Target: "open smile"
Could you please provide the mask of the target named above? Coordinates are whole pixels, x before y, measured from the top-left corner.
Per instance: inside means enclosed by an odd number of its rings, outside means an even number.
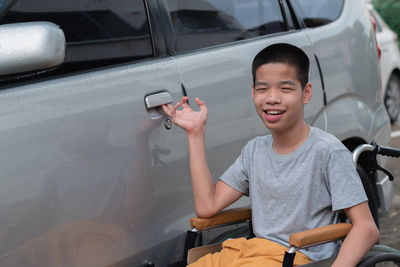
[[[279,120],[284,115],[285,111],[279,110],[264,110],[265,118],[268,122],[275,122]]]

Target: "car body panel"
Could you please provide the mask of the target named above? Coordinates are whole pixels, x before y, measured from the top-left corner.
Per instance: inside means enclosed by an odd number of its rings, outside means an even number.
[[[395,38],[395,34],[374,9],[373,9],[372,5],[368,7],[370,11],[374,16],[377,21],[376,39],[381,49],[381,56],[380,63],[382,79],[382,88],[384,91],[387,86],[390,76],[395,70],[400,70],[400,56],[397,38]]]
[[[397,120],[400,110],[400,56],[398,38],[395,32],[393,32],[376,11],[371,4],[367,4],[368,9],[372,17],[375,21],[376,29],[376,39],[381,51],[380,64],[382,90],[382,94],[386,108],[392,123],[393,123]]]
[[[162,116],[154,116],[161,111],[150,111],[145,108],[144,96],[162,90],[168,91],[176,102],[181,96],[181,81],[173,58],[148,61],[121,67],[37,83],[1,91],[0,144],[1,194],[0,217],[2,232],[0,262],[2,266],[15,266],[25,261],[36,266],[56,266],[54,253],[61,253],[63,259],[73,266],[80,256],[72,253],[54,240],[41,249],[60,246],[37,263],[22,253],[24,249],[35,251],[35,246],[47,239],[64,232],[74,237],[78,228],[92,227],[92,232],[88,239],[100,236],[111,229],[110,240],[102,245],[111,250],[108,256],[103,250],[104,257],[88,254],[87,258],[97,257],[98,267],[114,263],[176,237],[174,233],[187,227],[187,218],[193,211],[191,186],[187,171],[187,151],[177,150],[172,147],[182,141],[176,127],[167,132],[164,126]],[[161,252],[152,250],[151,259]],[[83,248],[86,243],[81,239]]]
[[[324,78],[326,94],[328,102],[333,101],[338,97],[348,94],[362,95],[365,100],[367,105],[373,110],[379,108],[381,96],[380,90],[375,90],[380,87],[379,80],[374,76],[365,77],[364,73],[374,73],[379,72],[379,67],[376,63],[378,57],[377,53],[371,53],[371,47],[376,47],[374,35],[368,11],[360,1],[344,1],[344,5],[342,13],[337,20],[329,24],[316,28],[305,30],[313,45],[320,62],[321,68]]]

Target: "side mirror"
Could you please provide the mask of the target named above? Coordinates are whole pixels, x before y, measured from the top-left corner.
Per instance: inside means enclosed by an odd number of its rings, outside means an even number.
[[[65,37],[63,31],[55,24],[48,22],[24,22],[26,23],[5,24],[0,26],[0,75],[7,75],[33,71],[42,70],[54,67],[64,62],[65,57],[66,43]]]

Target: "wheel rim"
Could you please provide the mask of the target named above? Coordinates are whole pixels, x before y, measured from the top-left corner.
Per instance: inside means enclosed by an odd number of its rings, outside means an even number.
[[[399,78],[396,76],[392,75],[388,83],[385,98],[385,105],[388,113],[392,121],[396,120],[399,114],[400,110],[400,89]]]

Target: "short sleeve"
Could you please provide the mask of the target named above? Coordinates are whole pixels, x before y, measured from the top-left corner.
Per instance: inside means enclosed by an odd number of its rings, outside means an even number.
[[[366,195],[360,178],[353,164],[352,155],[348,150],[338,150],[331,153],[326,171],[326,177],[328,186],[330,190],[332,203],[332,210],[335,211],[351,207],[368,200]]]
[[[249,191],[248,166],[247,166],[249,161],[248,156],[246,152],[247,150],[245,146],[242,151],[239,157],[235,161],[223,174],[219,179],[231,187],[247,196],[249,195]]]

